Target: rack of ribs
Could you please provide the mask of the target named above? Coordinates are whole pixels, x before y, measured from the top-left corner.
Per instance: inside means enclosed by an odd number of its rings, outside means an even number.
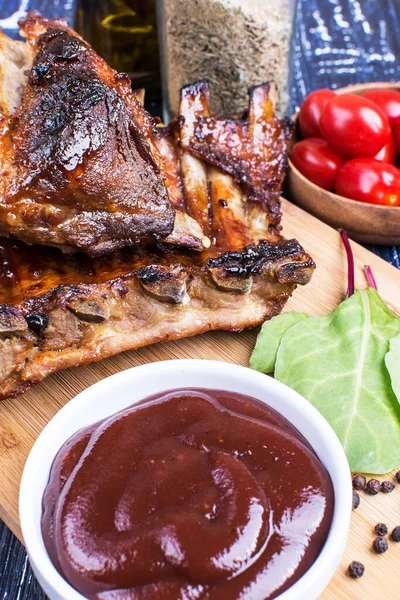
[[[180,115],[167,126],[156,125],[141,106],[142,93],[132,93],[124,77],[113,72],[86,43],[62,22],[30,16],[21,24],[29,42],[13,42],[4,36],[0,40],[0,104],[3,114],[0,148],[4,185],[0,197],[0,306],[0,399],[17,395],[57,370],[95,361],[123,351],[216,329],[236,331],[257,325],[280,312],[297,284],[307,284],[316,265],[296,240],[285,240],[280,234],[280,193],[286,162],[286,147],[290,134],[290,125],[273,117],[273,85],[265,84],[251,88],[249,107],[243,114],[221,117],[209,114],[209,83],[201,81],[181,89]],[[74,106],[66,107],[67,116],[52,133],[50,145],[41,93],[54,109],[55,91],[47,89],[57,82],[68,89],[82,68],[90,89],[89,109],[77,113]],[[101,93],[92,89],[93,80],[105,87]],[[117,159],[112,149],[116,143],[123,146]],[[112,222],[127,218],[123,230]],[[103,133],[96,139],[96,121]],[[74,102],[73,97],[65,95],[62,102]],[[32,100],[30,116],[23,112]],[[13,94],[5,91],[14,80]],[[67,236],[66,223],[74,223]],[[52,124],[58,109],[49,116]],[[104,100],[111,89],[112,100]],[[107,117],[101,117],[107,104]]]

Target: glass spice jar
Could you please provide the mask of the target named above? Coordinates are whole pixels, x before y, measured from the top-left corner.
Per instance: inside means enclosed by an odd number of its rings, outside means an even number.
[[[178,114],[179,90],[183,85],[206,77],[210,80],[212,111],[220,113],[240,112],[247,103],[247,91],[250,86],[271,80],[275,81],[278,91],[277,114],[282,115],[287,111],[288,99],[289,59],[295,11],[295,0],[157,0],[158,24],[160,39],[163,88],[164,118]]]
[[[126,72],[132,80],[132,84],[135,89],[145,88],[147,102],[159,101],[161,94],[159,55],[157,33],[156,0],[79,0],[77,16],[77,28],[79,32],[110,65],[119,72]]]

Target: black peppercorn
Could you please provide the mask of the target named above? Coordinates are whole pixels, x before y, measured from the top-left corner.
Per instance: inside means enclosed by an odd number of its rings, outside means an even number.
[[[392,492],[395,488],[394,484],[392,482],[388,481],[384,481],[381,485],[381,491],[384,493],[388,493]]]
[[[375,479],[372,479],[367,482],[365,490],[368,494],[372,495],[376,495],[380,491],[381,485],[379,481]]]
[[[353,488],[356,490],[361,490],[365,489],[366,483],[366,477],[362,475],[356,475],[353,479]]]
[[[388,544],[386,539],[381,537],[377,537],[374,541],[372,546],[374,551],[375,552],[379,554],[386,552],[388,549]]]
[[[398,483],[400,483],[400,470],[396,472],[395,477]]]
[[[358,508],[360,503],[360,498],[359,494],[355,491],[353,491],[352,500],[352,509],[354,510]]]
[[[400,526],[398,526],[394,528],[391,534],[391,540],[397,543],[400,542]]]
[[[348,570],[348,574],[353,578],[359,578],[363,576],[365,568],[363,564],[359,562],[355,561],[354,561],[349,565]]]
[[[383,523],[377,523],[375,526],[374,530],[377,536],[383,537],[387,535],[388,531],[387,525]]]

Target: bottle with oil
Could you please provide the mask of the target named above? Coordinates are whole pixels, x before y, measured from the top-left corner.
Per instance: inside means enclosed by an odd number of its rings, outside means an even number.
[[[78,6],[77,30],[110,65],[118,71],[127,73],[132,81],[133,89],[146,88],[146,103],[158,102],[161,97],[160,69],[155,0],[80,0]]]

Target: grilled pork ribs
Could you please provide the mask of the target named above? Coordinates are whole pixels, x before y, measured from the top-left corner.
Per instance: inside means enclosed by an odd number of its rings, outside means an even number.
[[[289,126],[273,116],[272,90],[268,83],[251,89],[249,109],[241,116],[218,117],[209,113],[209,92],[206,80],[184,87],[181,94],[180,116],[167,127],[155,126],[140,104],[141,94],[131,94],[125,79],[113,73],[78,36],[63,23],[30,16],[21,25],[28,38],[29,52],[4,37],[0,40],[0,57],[7,51],[8,61],[0,63],[0,103],[3,113],[2,165],[3,177],[0,218],[3,237],[0,246],[0,398],[18,395],[51,373],[159,341],[176,339],[215,329],[235,331],[258,324],[279,312],[297,285],[308,282],[316,265],[296,241],[281,238],[279,194],[284,174]],[[57,84],[61,86],[67,114],[48,135],[54,123]],[[79,110],[65,90],[75,89]],[[33,64],[27,76],[15,77],[28,64]],[[4,92],[12,79],[19,92]],[[57,246],[27,245],[26,241]],[[62,254],[78,248],[87,252]],[[47,123],[46,101],[51,112]],[[126,223],[121,229],[118,224],[119,217]],[[74,223],[67,236],[67,223]]]
[[[36,16],[21,20],[21,31],[28,38],[26,43],[11,42],[3,33],[0,39],[1,71],[18,73],[18,61],[31,66],[27,76],[20,72],[20,102],[15,96],[14,87],[6,76],[0,77],[3,116],[0,142],[2,175],[0,186],[0,232],[14,235],[27,242],[56,245],[67,251],[79,250],[92,254],[103,253],[158,237],[165,238],[173,231],[174,216],[161,171],[162,165],[155,141],[154,124],[132,91],[129,78],[116,73],[82,40],[61,21],[48,21]]]

